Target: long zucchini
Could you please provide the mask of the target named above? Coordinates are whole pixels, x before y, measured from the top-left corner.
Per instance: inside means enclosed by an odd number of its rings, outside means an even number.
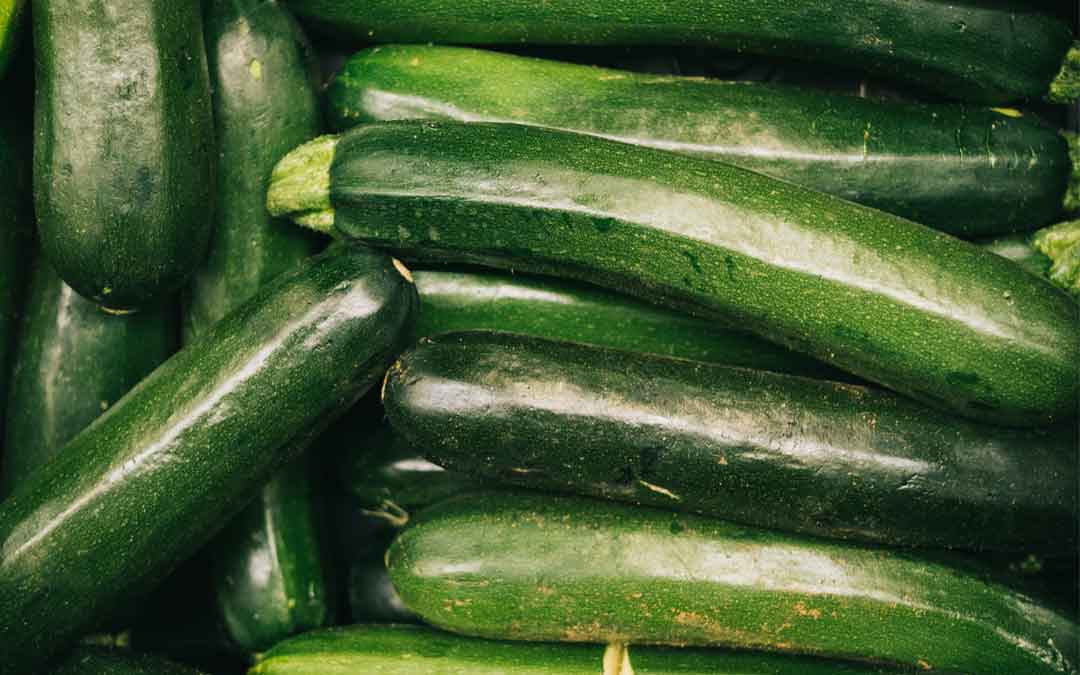
[[[409,45],[377,47],[359,52],[348,61],[328,91],[332,124],[340,131],[365,122],[415,118],[517,123],[582,132],[625,142],[716,159],[887,211],[944,231],[966,236],[983,236],[1050,223],[1078,201],[1072,154],[1080,153],[1074,140],[1019,112],[948,105],[905,104],[834,95],[782,85],[640,74],[465,48]]]
[[[1074,100],[1080,92],[1080,48],[1074,47],[1072,29],[1063,20],[1032,10],[1025,0],[982,1],[910,0],[899,5],[895,0],[836,0],[810,3],[779,0],[731,0],[720,4],[709,0],[685,0],[675,3],[652,0],[624,0],[615,4],[604,0],[508,0],[496,4],[472,0],[290,0],[296,12],[365,42],[488,44],[683,45],[718,47],[747,53],[785,56],[826,65],[858,68],[877,75],[907,81],[945,95],[983,103],[1045,98],[1060,102]]]
[[[185,312],[185,332],[189,340],[196,338],[275,276],[298,266],[321,245],[316,238],[268,215],[263,197],[273,166],[289,149],[318,135],[322,117],[315,89],[316,69],[308,44],[296,22],[278,2],[263,0],[214,0],[204,4],[218,153],[216,222],[207,260],[194,276]],[[311,460],[306,453],[283,469],[215,543],[215,586],[219,609],[229,634],[239,647],[252,652],[263,651],[288,635],[331,623],[334,611],[331,575],[319,533],[316,508],[313,502]]]
[[[890,393],[862,387],[630,353],[502,333],[451,333],[425,340],[394,364],[383,388],[384,405],[395,432],[437,464],[466,475],[528,487],[576,493],[712,515],[753,525],[825,536],[903,545],[1024,550],[1072,550],[1078,527],[1075,428],[1024,430],[982,426],[929,409]]]
[[[199,5],[195,0],[33,0],[32,8],[36,67],[34,193],[42,249],[63,280],[84,296],[116,310],[131,310],[161,299],[184,284],[203,258],[211,230],[213,134],[211,103]]]
[[[159,367],[0,503],[0,668],[0,673],[33,673],[93,625],[152,586],[211,537],[295,451],[331,417],[346,409],[381,373],[396,352],[415,307],[415,291],[389,258],[342,246],[271,282],[251,299]]]
[[[807,658],[715,650],[612,645],[607,647],[585,645],[538,643],[515,643],[467,638],[422,627],[392,625],[359,625],[316,631],[287,640],[268,652],[248,674],[253,675],[342,675],[358,673],[377,673],[381,675],[581,675],[587,673],[607,675],[796,675],[863,674],[891,672],[870,666]]]
[[[79,296],[59,278],[45,260],[39,260],[34,270],[15,354],[0,481],[0,497],[8,494],[75,436],[173,353],[175,326],[172,303],[161,303],[132,316],[113,316],[102,311],[96,304]]]
[[[853,659],[962,673],[1076,673],[1077,625],[1021,595],[941,564],[884,549],[862,548],[744,527],[706,518],[576,498],[545,495],[490,493],[458,496],[426,509],[395,541],[387,556],[392,579],[407,606],[436,627],[472,636],[511,640],[723,646]]]
[[[516,125],[405,121],[366,125],[338,137],[324,137],[291,152],[275,169],[267,200],[273,213],[289,213],[308,226],[415,258],[472,263],[584,280],[737,326],[928,403],[995,424],[1036,425],[1076,415],[1080,337],[1075,304],[1066,294],[1011,263],[967,243],[891,215],[721,163],[576,134]]]

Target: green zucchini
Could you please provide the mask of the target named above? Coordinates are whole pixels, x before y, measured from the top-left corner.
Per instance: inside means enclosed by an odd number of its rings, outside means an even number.
[[[412,340],[451,331],[477,329],[501,330],[689,359],[743,366],[835,380],[850,380],[851,376],[817,361],[741,331],[719,328],[713,323],[660,308],[585,284],[564,282],[550,278],[477,270],[431,269],[412,269],[421,304]]]
[[[263,197],[273,166],[291,148],[318,135],[322,120],[314,83],[318,80],[314,59],[298,24],[278,2],[263,0],[214,0],[203,3],[218,152],[216,220],[208,257],[193,279],[184,316],[187,339],[196,338],[275,276],[298,266],[321,245],[316,238],[269,217]],[[328,624],[333,620],[331,577],[320,537],[311,487],[311,461],[305,452],[274,477],[255,500],[216,540],[214,582],[218,607],[230,636],[240,648],[253,652],[265,650],[288,635]]]
[[[34,0],[32,9],[36,63],[34,197],[43,252],[66,283],[82,295],[114,310],[129,310],[149,304],[180,288],[204,257],[211,229],[213,134],[211,103],[199,5],[195,0]]]
[[[399,262],[360,250],[342,247],[272,281],[247,302],[163,364],[62,449],[56,457],[18,486],[0,508],[0,673],[32,673],[95,624],[153,586],[204,543],[244,505],[270,476],[333,417],[346,409],[378,376],[398,351],[416,303],[414,287],[405,281]]]
[[[382,395],[394,431],[440,466],[482,479],[701,513],[775,529],[865,541],[950,548],[1069,551],[1076,546],[1077,519],[1076,429],[1029,430],[986,427],[932,410],[891,393],[856,386],[631,353],[503,333],[451,333],[426,340],[402,357],[389,372]]]
[[[579,675],[586,673],[609,675],[691,675],[696,673],[714,675],[816,675],[896,672],[871,666],[807,658],[715,650],[613,645],[606,648],[600,646],[544,643],[515,643],[467,638],[418,626],[390,625],[357,625],[311,632],[288,640],[275,647],[250,671],[250,675],[330,675],[374,672],[384,675]]]
[[[197,675],[200,671],[153,656],[135,653],[121,649],[81,647],[72,652],[55,670],[51,671],[53,675]]]
[[[1064,293],[998,256],[910,221],[725,164],[576,134],[517,125],[406,121],[366,125],[336,137],[323,137],[292,152],[276,167],[267,198],[272,213],[288,213],[312,228],[394,251],[408,258],[472,263],[584,280],[734,325],[931,404],[995,424],[1038,425],[1076,415],[1080,334],[1075,303]]]
[[[350,58],[327,92],[332,123],[340,131],[365,122],[415,118],[517,123],[582,132],[626,142],[720,160],[896,214],[956,235],[983,236],[1053,222],[1077,198],[1070,153],[1080,152],[1057,131],[1016,111],[886,102],[767,83],[734,82],[632,73],[466,48],[409,45],[370,48]]]
[[[388,553],[388,569],[405,605],[434,626],[462,634],[496,639],[731,647],[852,659],[963,673],[1076,673],[1077,625],[1020,595],[966,572],[900,552],[835,543],[745,527],[712,519],[584,499],[540,494],[477,493],[452,498],[423,511],[395,541]]]
[[[5,72],[20,41],[20,33],[23,27],[24,11],[26,0],[0,0],[0,75]]]
[[[488,44],[677,45],[717,47],[752,54],[784,56],[829,66],[854,67],[877,75],[906,81],[945,95],[983,103],[1046,98],[1060,103],[1075,99],[1080,91],[1080,48],[1074,47],[1071,26],[1057,18],[1032,11],[1023,0],[979,1],[911,0],[900,6],[893,0],[868,0],[807,3],[778,0],[735,0],[719,4],[706,0],[692,0],[674,3],[651,0],[626,0],[615,4],[601,0],[512,0],[494,5],[478,0],[290,0],[295,12],[365,42]]]
[[[59,278],[46,261],[40,260],[34,270],[15,355],[2,466],[0,473],[0,496],[6,495],[58,452],[57,451],[171,355],[174,349],[173,307],[167,302],[130,316],[112,316],[76,293]]]

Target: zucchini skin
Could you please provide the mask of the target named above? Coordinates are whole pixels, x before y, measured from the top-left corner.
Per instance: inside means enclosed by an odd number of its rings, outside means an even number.
[[[293,147],[314,137],[321,131],[321,112],[316,93],[317,70],[311,50],[299,26],[280,3],[266,0],[215,0],[204,3],[206,41],[212,88],[218,153],[216,222],[207,258],[195,275],[186,302],[185,333],[189,341],[203,333],[272,278],[301,264],[322,245],[315,237],[268,215],[263,197],[274,164]],[[331,623],[334,613],[331,575],[317,524],[317,510],[311,492],[312,462],[307,453],[291,462],[265,486],[253,503],[224,531],[215,544],[213,581],[219,612],[234,643],[248,652],[263,651],[288,635]]]
[[[881,76],[907,81],[945,95],[983,104],[1047,97],[1074,40],[1069,25],[1053,16],[1032,12],[1025,2],[1004,0],[992,3],[951,3],[940,0],[914,0],[901,7],[889,0],[863,0],[839,3],[792,3],[781,0],[740,0],[719,4],[705,0],[674,3],[640,0],[619,2],[556,0],[540,3],[529,0],[511,0],[494,5],[477,0],[451,3],[414,0],[292,0],[290,6],[300,15],[331,26],[352,37],[370,42],[485,44],[680,45],[716,47],[754,54],[788,56],[821,64],[854,67]]]
[[[90,647],[80,647],[75,650],[54,670],[50,671],[52,675],[197,675],[200,671],[153,656],[133,653],[128,650]]]
[[[333,222],[306,222],[412,259],[463,262],[583,280],[739,327],[937,407],[995,424],[1042,425],[1076,415],[1080,335],[1075,302],[1064,292],[978,247],[897,217],[721,163],[564,132],[513,125],[409,121],[368,125],[293,152],[277,166],[267,199],[273,211],[308,207],[289,193],[292,188],[312,189],[312,208],[300,215]],[[322,169],[308,166],[299,179],[290,174],[311,146],[323,153],[330,145],[329,202],[307,182]]]
[[[63,279],[83,296],[114,310],[132,310],[160,299],[183,285],[204,257],[212,226],[213,186],[213,122],[199,3],[193,0],[129,0],[105,3],[101,0],[33,0],[33,16],[36,63],[34,194],[42,250]]]
[[[424,510],[394,542],[387,555],[391,577],[406,605],[433,626],[458,633],[495,639],[732,647],[815,655],[969,673],[1076,673],[1076,625],[1014,592],[981,581],[977,576],[899,552],[826,542],[699,517],[576,498],[540,494],[477,493],[455,497]]]
[[[250,675],[330,675],[371,672],[387,675],[578,675],[585,673],[618,672],[604,670],[605,649],[597,645],[536,643],[515,643],[468,638],[418,626],[386,624],[362,624],[315,631],[292,638],[276,646],[250,671]],[[862,674],[892,672],[869,666],[807,658],[715,650],[631,646],[628,651],[632,672],[642,675],[708,674],[713,675],[792,675]]]
[[[39,260],[33,273],[15,355],[2,466],[0,473],[0,496],[6,495],[58,452],[66,444],[174,352],[176,327],[171,303],[161,303],[136,314],[124,316],[112,316],[68,287],[44,260]]]
[[[1025,430],[983,426],[929,409],[891,393],[862,387],[623,352],[504,333],[472,332],[431,337],[403,356],[390,371],[383,390],[384,405],[394,430],[432,461],[451,470],[486,480],[696,512],[772,529],[883,543],[951,548],[1070,551],[1077,544],[1076,429]]]
[[[424,269],[412,269],[420,300],[420,311],[412,333],[415,340],[445,332],[480,329],[500,330],[634,351],[837,380],[852,380],[851,375],[742,331],[718,327],[714,323],[655,306],[582,283],[573,283],[550,278],[484,270]]]
[[[377,378],[402,345],[401,339],[415,308],[415,291],[389,258],[344,246],[276,279],[198,339],[168,360],[71,442],[0,505],[0,650],[5,654],[0,673],[31,673],[103,618],[155,584],[203,544],[252,497],[257,489],[331,418],[349,407]]]
[[[406,45],[369,48],[351,57],[328,90],[331,125],[341,131],[366,122],[416,118],[518,123],[587,133],[616,140],[719,160],[883,210],[956,235],[979,237],[1050,223],[1061,215],[1073,167],[1065,139],[1053,129],[1032,118],[1012,117],[1018,113],[953,105],[905,104],[834,95],[782,85],[656,76],[464,48]]]

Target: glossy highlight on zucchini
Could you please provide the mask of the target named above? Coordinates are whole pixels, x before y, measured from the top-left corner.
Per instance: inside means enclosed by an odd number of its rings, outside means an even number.
[[[274,647],[249,671],[249,675],[341,675],[359,673],[377,673],[381,675],[580,675],[587,673],[610,675],[737,675],[849,675],[894,672],[873,667],[829,660],[710,649],[675,649],[660,647],[539,643],[516,643],[463,637],[419,626],[384,624],[363,624],[310,632],[290,639]]]
[[[297,144],[317,136],[321,129],[321,112],[316,92],[317,70],[307,40],[293,18],[279,2],[263,0],[214,0],[203,3],[218,152],[216,221],[207,259],[194,276],[186,303],[185,332],[190,340],[199,335],[275,277],[298,266],[322,246],[317,238],[268,215],[263,197],[273,165]],[[319,531],[311,484],[315,476],[307,453],[288,464],[266,485],[251,505],[226,529],[214,544],[214,584],[219,612],[234,643],[251,653],[265,650],[286,636],[331,623],[334,613],[331,573]]]
[[[33,673],[94,625],[154,585],[210,539],[282,465],[376,381],[399,349],[416,304],[415,290],[390,258],[346,246],[316,257],[294,272],[279,276],[198,339],[168,360],[62,449],[57,456],[24,482],[0,506],[0,673]]]
[[[0,497],[8,495],[17,484],[23,481],[167,358],[175,350],[175,327],[173,303],[160,303],[133,315],[117,316],[105,312],[94,303],[82,297],[63,282],[45,260],[38,260],[33,272],[15,354],[3,455],[0,459]]]
[[[34,0],[32,8],[36,69],[34,173],[34,197],[42,251],[64,281],[85,297],[114,310],[132,310],[161,300],[182,286],[203,260],[211,231],[213,200],[213,121],[199,2],[192,0]]]
[[[1080,92],[1080,53],[1068,24],[1052,15],[1035,11],[1023,0],[978,1],[912,0],[899,5],[893,0],[790,2],[783,0],[732,0],[718,4],[709,0],[686,0],[676,3],[653,0],[623,0],[617,4],[604,0],[506,0],[496,4],[475,0],[292,0],[289,5],[300,15],[364,42],[449,43],[453,44],[680,45],[721,48],[751,54],[784,56],[826,65],[857,68],[879,76],[906,81],[947,96],[984,104],[1047,98],[1060,102],[1074,100]]]
[[[554,130],[503,124],[402,121],[367,125],[299,147],[277,165],[268,193],[269,209],[315,229],[391,251],[408,259],[468,263],[582,280],[738,327],[935,406],[991,423],[1035,427],[1076,415],[1080,342],[1075,302],[1064,293],[998,256],[910,221],[721,163]]]
[[[395,541],[388,553],[388,569],[405,604],[433,626],[456,633],[492,639],[728,647],[842,658],[949,672],[980,673],[1076,673],[1077,624],[1004,587],[986,583],[974,574],[900,552],[834,543],[737,525],[718,520],[578,498],[539,494],[476,493],[452,498],[423,511]]]
[[[881,101],[768,83],[720,81],[694,77],[668,77],[572,64],[475,49],[422,45],[390,45],[361,50],[348,61],[327,90],[331,123],[340,131],[364,123],[402,119],[448,119],[469,122],[505,122],[582,132],[610,139],[722,161],[877,208],[959,236],[983,236],[1053,223],[1076,196],[1073,182],[1075,145],[1049,126],[1013,110]]]
[[[384,404],[394,431],[436,464],[475,478],[693,512],[784,531],[891,544],[950,548],[1071,551],[1077,543],[1076,429],[1022,430],[978,425],[876,389],[624,352],[505,333],[465,332],[428,338],[401,358],[390,371],[382,391]]]

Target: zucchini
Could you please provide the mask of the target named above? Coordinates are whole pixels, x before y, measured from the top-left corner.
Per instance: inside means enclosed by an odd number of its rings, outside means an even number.
[[[72,652],[55,670],[51,671],[52,675],[198,675],[199,671],[153,656],[133,653],[128,650],[90,647],[80,647]]]
[[[216,171],[218,205],[208,258],[194,276],[185,313],[185,333],[189,340],[196,338],[275,276],[297,267],[320,247],[316,238],[269,217],[263,197],[274,164],[292,147],[319,134],[322,116],[315,88],[317,69],[308,44],[296,22],[279,3],[265,0],[214,0],[203,4],[206,15],[205,32],[212,87],[218,156]],[[239,647],[250,652],[263,651],[288,635],[330,623],[333,618],[331,579],[319,532],[311,487],[312,464],[306,453],[289,464],[265,486],[256,499],[214,542],[214,579],[218,608],[230,636]]]
[[[267,197],[271,212],[290,214],[307,226],[417,259],[464,262],[584,280],[739,327],[930,404],[994,424],[1039,425],[1076,415],[1080,334],[1075,303],[1063,292],[978,247],[891,215],[721,163],[576,134],[517,125],[403,121],[368,125],[303,145],[277,164]]]
[[[0,484],[0,496],[6,495],[58,452],[57,451],[171,355],[175,347],[173,307],[166,302],[131,316],[111,316],[67,286],[43,259],[34,270],[15,355]]]
[[[713,323],[660,308],[588,285],[528,275],[508,274],[482,270],[414,269],[413,274],[421,303],[417,321],[414,326],[413,340],[450,331],[478,329],[493,329],[703,361],[743,366],[835,380],[850,380],[851,376],[817,361],[744,332],[717,327]]]
[[[732,82],[686,77],[662,77],[465,48],[409,45],[377,47],[359,52],[348,61],[327,92],[332,123],[340,131],[365,122],[415,118],[518,123],[573,131],[719,160],[877,208],[960,236],[984,236],[1053,222],[1077,198],[1071,156],[1080,150],[1054,129],[1012,110],[886,102],[767,83]]]
[[[612,645],[607,648],[589,645],[503,642],[462,637],[418,626],[390,625],[358,625],[315,631],[295,637],[276,646],[250,671],[250,675],[330,675],[374,672],[384,675],[579,675],[586,673],[613,675],[707,674],[712,675],[795,675],[860,674],[892,672],[870,666],[816,659],[714,650]]]
[[[18,46],[23,25],[25,0],[0,0],[0,74],[4,73]]]
[[[290,0],[295,12],[364,42],[487,44],[678,45],[717,47],[746,53],[790,57],[829,66],[854,67],[879,76],[905,81],[945,95],[981,103],[1047,98],[1056,102],[1072,101],[1080,92],[1080,48],[1074,47],[1071,26],[1056,17],[1032,11],[1024,0],[973,1],[911,0],[900,5],[893,0],[862,0],[858,2],[796,3],[779,0],[734,0],[720,4],[706,0],[691,0],[675,3],[652,0],[626,0],[615,4],[601,0],[512,0],[495,5],[479,0]]]
[[[162,298],[185,283],[205,254],[211,228],[213,136],[211,104],[199,6],[194,0],[34,0],[32,12],[36,61],[34,195],[42,250],[62,278],[81,295],[114,310],[132,310]]]
[[[891,393],[856,386],[631,353],[503,333],[476,332],[448,334],[425,340],[390,369],[382,394],[393,430],[439,465],[470,476],[527,487],[575,493],[711,515],[753,525],[822,536],[904,545],[1021,550],[1070,550],[1075,547],[1077,526],[1076,428],[1024,430],[986,427],[932,410]]]
[[[539,494],[476,493],[452,498],[424,510],[395,541],[388,553],[388,569],[405,605],[434,626],[462,634],[495,639],[732,647],[853,659],[967,673],[1076,673],[1077,625],[1021,595],[944,565],[899,552],[821,541],[699,517],[583,499]]]
[[[368,388],[403,345],[401,340],[415,307],[415,289],[402,278],[402,267],[385,257],[342,246],[269,283],[251,299],[159,367],[22,484],[0,506],[0,654],[0,673],[32,673],[99,621],[149,589],[210,538],[299,447]]]

